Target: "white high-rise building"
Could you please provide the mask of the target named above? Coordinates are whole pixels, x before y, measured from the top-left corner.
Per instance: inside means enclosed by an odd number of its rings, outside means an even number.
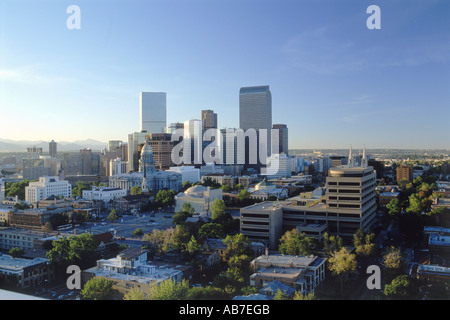
[[[140,92],[140,131],[146,131],[150,133],[163,133],[165,132],[167,117],[166,96],[166,92]]]
[[[59,177],[55,176],[43,176],[45,177],[40,177],[38,182],[30,182],[28,186],[25,189],[25,201],[29,203],[33,203],[38,202],[47,198],[51,196],[56,196],[71,197],[72,191],[72,187],[68,180],[59,180]]]

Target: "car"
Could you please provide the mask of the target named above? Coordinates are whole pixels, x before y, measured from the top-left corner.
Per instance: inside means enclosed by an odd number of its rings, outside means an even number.
[[[63,299],[67,296],[63,295],[61,295],[57,297],[59,298],[57,299]]]
[[[102,222],[101,225],[107,225],[107,222]]]

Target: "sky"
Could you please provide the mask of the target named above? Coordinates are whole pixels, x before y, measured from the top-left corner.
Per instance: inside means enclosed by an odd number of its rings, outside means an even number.
[[[127,141],[128,134],[139,131],[139,92],[167,92],[167,123],[200,118],[201,109],[213,109],[218,115],[219,127],[237,128],[239,124],[239,88],[247,86],[269,85],[272,95],[272,123],[287,124],[289,131],[289,148],[363,148],[450,148],[450,0],[276,0],[130,0],[126,1],[0,0],[0,139],[57,141],[73,141],[86,139]],[[380,7],[381,29],[369,29],[366,22],[374,13],[366,11],[371,4]],[[73,14],[66,9],[72,4],[80,8],[80,29],[69,29],[66,22]]]

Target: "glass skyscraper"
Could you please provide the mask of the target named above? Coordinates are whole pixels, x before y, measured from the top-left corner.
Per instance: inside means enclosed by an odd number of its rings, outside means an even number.
[[[269,86],[255,86],[253,87],[241,87],[239,95],[239,127],[245,131],[252,129],[256,130],[258,137],[258,145],[256,149],[258,154],[259,163],[265,163],[265,159],[263,160],[259,154],[259,150],[264,143],[266,145],[268,157],[271,153],[272,106],[272,95]],[[249,158],[250,154],[248,142],[246,142],[246,168],[250,163]],[[267,140],[263,140],[260,134],[260,129],[265,129],[267,134]],[[251,166],[259,170],[260,166],[261,165]]]
[[[146,131],[149,133],[164,133],[165,131],[167,114],[166,99],[166,92],[140,92],[140,131]]]

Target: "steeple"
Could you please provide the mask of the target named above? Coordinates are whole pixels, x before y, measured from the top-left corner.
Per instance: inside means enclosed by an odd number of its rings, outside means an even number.
[[[353,161],[352,150],[352,146],[350,146],[350,149],[348,159],[348,166],[351,167],[353,166]]]
[[[366,153],[365,144],[363,148],[363,153],[361,161],[361,166],[363,167],[367,167],[368,165],[367,156],[366,158]]]

